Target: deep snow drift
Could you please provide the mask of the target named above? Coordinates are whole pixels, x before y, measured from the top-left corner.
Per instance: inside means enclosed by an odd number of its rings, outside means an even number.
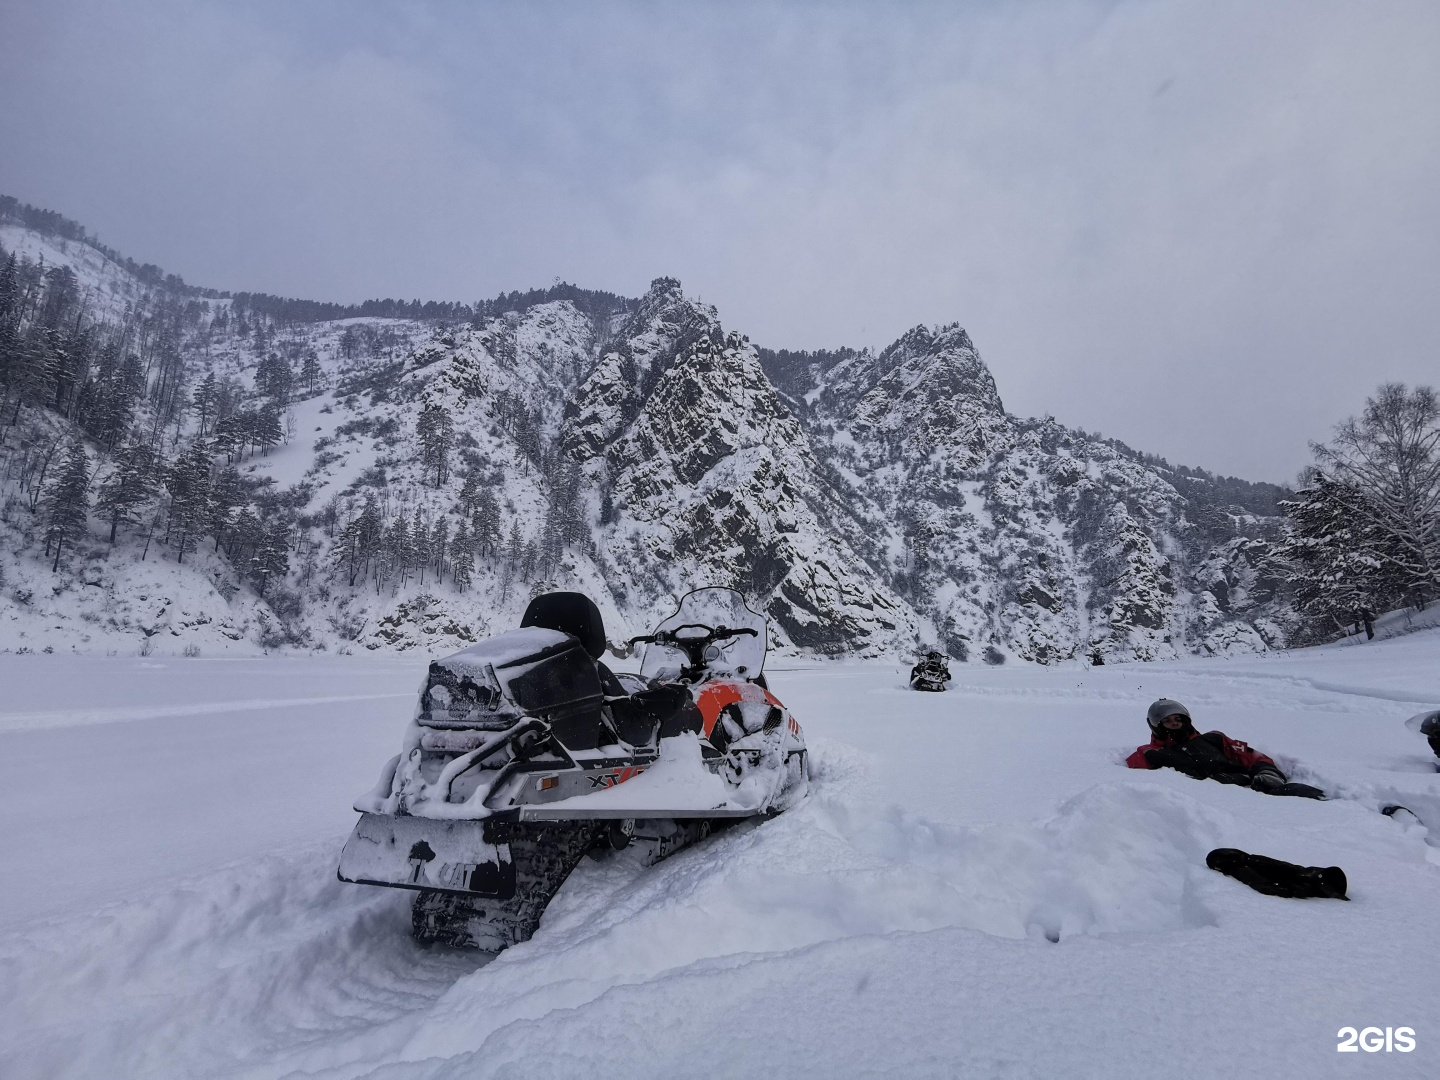
[[[961,668],[956,688],[943,696],[908,692],[900,666],[849,664],[771,673],[772,686],[805,725],[818,775],[810,800],[774,821],[733,829],[646,871],[624,855],[584,862],[554,901],[534,939],[493,959],[415,946],[408,937],[407,894],[336,883],[334,862],[354,814],[348,809],[397,747],[424,659],[133,660],[1,655],[0,824],[0,1076],[88,1077],[893,1076],[1431,1076],[1440,1074],[1440,773],[1405,717],[1440,704],[1440,632],[1253,659],[1078,667]],[[1121,767],[1121,758],[1145,738],[1144,707],[1161,694],[1187,702],[1200,725],[1246,739],[1336,798],[1319,804]],[[1203,866],[1214,846],[1237,846],[1305,864],[1344,866],[1353,901],[1290,901],[1261,896]],[[1413,1026],[1414,1053],[1337,1054],[1338,1029]],[[1379,806],[1398,801],[1414,808],[1431,830],[1381,816]]]

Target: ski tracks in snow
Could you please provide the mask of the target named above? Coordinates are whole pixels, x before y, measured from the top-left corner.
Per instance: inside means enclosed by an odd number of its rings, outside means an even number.
[[[365,1031],[432,1001],[452,983],[485,962],[484,956],[418,949],[408,937],[408,908],[400,894],[344,886],[333,878],[339,840],[249,861],[177,883],[149,897],[100,908],[84,917],[42,923],[0,937],[0,1075],[61,1077],[202,1076],[243,1075],[248,1067],[306,1045],[346,1038],[363,1043]]]
[[[21,731],[129,722],[160,718],[211,715],[310,706],[314,705],[407,698],[413,697],[412,693],[386,693],[380,694],[346,695],[279,699],[235,700],[161,706],[125,707],[0,713],[0,734]]]

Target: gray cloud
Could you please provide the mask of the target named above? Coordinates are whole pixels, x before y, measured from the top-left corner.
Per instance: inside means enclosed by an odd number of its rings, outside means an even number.
[[[1440,334],[1430,313],[1439,284],[1440,10],[1427,3],[1211,2],[982,4],[463,4],[127,2],[0,3],[0,189],[79,218],[115,246],[201,283],[339,300],[384,295],[462,300],[564,279],[633,294],[659,273],[675,274],[757,341],[783,348],[885,343],[916,322],[963,322],[992,366],[1009,408],[1099,430],[1174,459],[1259,478],[1286,479],[1306,460],[1305,441],[1322,436],[1382,379],[1437,380]]]

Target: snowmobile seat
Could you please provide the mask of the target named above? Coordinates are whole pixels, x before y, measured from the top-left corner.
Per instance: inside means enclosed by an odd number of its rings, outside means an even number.
[[[583,594],[574,592],[551,592],[535,597],[528,606],[521,620],[521,627],[536,626],[569,634],[579,640],[583,648],[596,663],[604,695],[608,698],[626,695],[627,691],[614,674],[600,659],[607,647],[607,639],[601,614],[592,600]]]
[[[577,638],[592,658],[599,661],[606,649],[607,641],[601,613],[593,600],[581,593],[559,591],[537,595],[527,607],[520,624],[521,628],[536,626],[569,634]]]
[[[653,745],[658,735],[672,735],[684,730],[700,730],[704,722],[685,687],[670,685],[659,685],[635,693],[627,697],[608,700],[615,729],[620,738],[634,746]]]
[[[593,600],[581,593],[558,591],[539,595],[530,602],[521,620],[521,627],[539,627],[568,634],[577,639],[597,668],[603,694],[607,697],[624,691],[610,671],[600,660],[608,644],[601,614]],[[592,749],[599,744],[602,733],[602,716],[598,703],[593,710],[567,717],[557,732],[564,744],[571,749]]]

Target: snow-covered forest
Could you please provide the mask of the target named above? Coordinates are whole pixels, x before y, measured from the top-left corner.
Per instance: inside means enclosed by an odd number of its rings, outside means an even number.
[[[532,594],[573,587],[596,597],[616,638],[645,630],[694,584],[731,584],[771,616],[773,647],[806,654],[898,655],[935,643],[959,661],[1109,661],[1255,652],[1328,639],[1395,607],[1421,609],[1440,592],[1440,454],[1434,394],[1388,387],[1320,453],[1300,492],[1178,466],[1054,419],[1012,416],[970,337],[959,325],[915,328],[885,350],[802,353],[761,349],[666,277],[637,300],[562,285],[470,304],[383,300],[351,306],[198,288],[109,250],[68,219],[6,199],[0,206],[0,375],[4,391],[0,484],[0,649],[108,654],[437,649],[458,646],[512,624]]]

